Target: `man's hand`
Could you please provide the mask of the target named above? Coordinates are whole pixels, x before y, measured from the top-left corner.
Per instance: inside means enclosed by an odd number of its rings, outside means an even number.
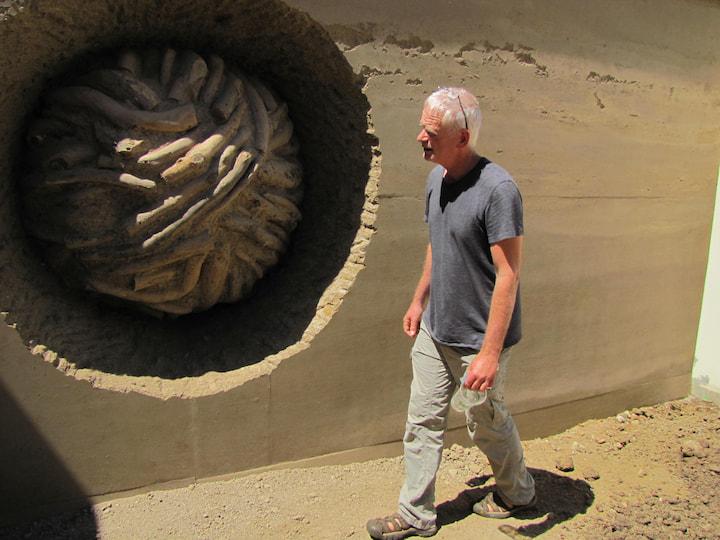
[[[423,311],[423,307],[420,303],[412,302],[405,314],[403,320],[403,329],[406,334],[411,337],[415,337],[417,336]]]
[[[410,305],[403,318],[403,330],[408,336],[413,337],[417,336],[425,303],[430,291],[430,285],[432,262],[432,252],[430,244],[428,244],[421,277],[417,285]]]
[[[497,371],[499,360],[499,356],[481,351],[467,368],[464,386],[473,390],[480,391],[484,391],[492,388]]]

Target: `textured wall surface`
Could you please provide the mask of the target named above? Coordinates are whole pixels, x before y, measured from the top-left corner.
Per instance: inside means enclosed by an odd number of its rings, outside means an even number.
[[[720,48],[712,30],[720,26],[720,5],[695,0],[502,2],[436,2],[419,8],[416,2],[289,0],[290,10],[277,2],[167,1],[77,2],[30,2],[1,16],[2,71],[7,77],[0,104],[3,121],[0,167],[0,297],[7,324],[0,329],[0,376],[5,406],[0,414],[0,471],[19,481],[2,482],[3,520],[83,502],[86,498],[170,481],[212,476],[348,450],[346,460],[378,452],[402,436],[410,376],[409,343],[401,333],[401,319],[417,280],[427,238],[422,220],[424,179],[428,169],[414,140],[423,98],[438,85],[463,84],[478,95],[485,114],[482,151],[514,174],[525,200],[526,248],[522,279],[524,338],[514,353],[508,397],[523,437],[539,436],[588,418],[688,394],[706,262],[720,143]],[[85,54],[129,43],[168,42],[241,60],[245,69],[269,82],[287,100],[308,176],[301,220],[284,266],[248,302],[169,322],[141,319],[68,292],[45,266],[23,231],[15,183],[25,124],[45,83]],[[378,192],[373,191],[379,154],[383,154]]]

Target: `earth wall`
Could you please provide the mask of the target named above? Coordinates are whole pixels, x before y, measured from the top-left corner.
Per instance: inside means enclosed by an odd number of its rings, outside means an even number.
[[[438,86],[464,85],[478,96],[484,115],[482,153],[512,172],[524,196],[526,233],[522,280],[524,338],[513,354],[507,398],[524,439],[552,433],[586,419],[688,395],[706,264],[720,146],[720,49],[714,31],[720,24],[720,4],[697,0],[630,1],[454,2],[306,1],[99,1],[3,2],[0,30],[4,84],[0,105],[0,306],[6,322],[0,329],[0,454],[2,522],[81,505],[94,498],[265,467],[346,461],[399,452],[410,380],[409,341],[401,332],[401,319],[418,278],[428,234],[423,223],[425,163],[415,139],[423,98]],[[46,265],[25,230],[19,196],[25,128],[47,84],[100,50],[168,45],[222,53],[273,85],[287,102],[300,143],[307,184],[300,223],[285,261],[262,281],[250,301],[175,319],[158,319],[113,306],[68,288]],[[452,415],[449,440],[463,442],[462,418]]]

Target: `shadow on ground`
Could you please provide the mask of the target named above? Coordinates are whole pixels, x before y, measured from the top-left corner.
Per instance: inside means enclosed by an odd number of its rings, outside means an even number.
[[[538,503],[536,508],[514,515],[515,520],[534,520],[526,525],[511,525],[507,523],[498,522],[500,531],[513,538],[536,537],[546,532],[556,525],[586,511],[594,502],[594,494],[590,485],[586,482],[540,469],[529,469],[535,480]],[[492,475],[482,475],[467,481],[470,488],[462,491],[455,499],[438,504],[438,521],[441,527],[462,520],[473,513],[472,508],[474,503],[479,501],[495,487],[485,485]]]

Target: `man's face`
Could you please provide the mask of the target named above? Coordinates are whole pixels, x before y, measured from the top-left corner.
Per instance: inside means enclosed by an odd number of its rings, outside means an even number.
[[[422,146],[424,159],[441,165],[446,166],[455,159],[458,150],[453,132],[449,130],[441,125],[442,118],[440,112],[430,110],[426,105],[423,109],[420,120],[421,129],[416,139]]]

